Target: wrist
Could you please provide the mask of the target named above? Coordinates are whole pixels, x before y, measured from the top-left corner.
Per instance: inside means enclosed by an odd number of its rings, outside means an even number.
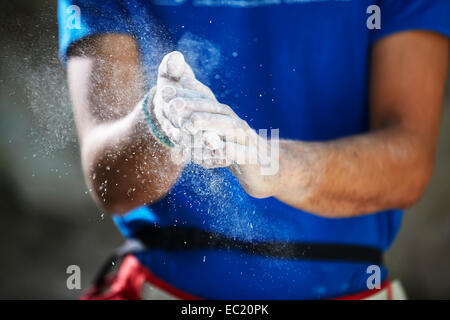
[[[305,143],[298,141],[280,141],[279,170],[276,180],[276,186],[274,189],[274,196],[278,198],[285,198],[287,194],[293,193],[298,201],[302,202],[309,198],[313,188],[312,161],[313,156]]]
[[[146,124],[150,132],[155,138],[156,140],[164,146],[169,148],[174,147],[173,143],[169,139],[162,131],[154,114],[154,109],[153,100],[156,91],[153,87],[145,96],[142,102],[142,110]]]

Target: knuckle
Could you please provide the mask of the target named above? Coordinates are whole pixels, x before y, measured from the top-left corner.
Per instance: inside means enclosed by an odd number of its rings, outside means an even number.
[[[186,105],[186,101],[184,99],[180,98],[176,98],[172,100],[171,100],[170,104],[170,108],[176,110],[180,110],[184,109]]]
[[[161,93],[164,98],[168,98],[173,97],[177,94],[177,92],[176,88],[170,85],[166,85],[161,89]]]
[[[245,129],[247,125],[247,122],[245,120],[239,119],[238,122],[237,121],[239,127]]]
[[[190,118],[191,121],[193,125],[197,125],[201,122],[202,118],[201,115],[197,113],[193,113]]]
[[[218,107],[220,108],[223,113],[231,113],[232,109],[227,105],[222,103],[218,103]]]

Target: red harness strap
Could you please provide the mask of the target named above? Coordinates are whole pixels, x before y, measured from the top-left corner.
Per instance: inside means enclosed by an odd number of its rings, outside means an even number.
[[[80,300],[142,300],[141,293],[144,282],[148,282],[157,287],[170,294],[176,298],[184,300],[198,300],[199,298],[184,292],[153,275],[148,269],[141,265],[137,258],[133,255],[127,255],[124,259],[118,272],[115,276],[108,279],[102,287],[93,287],[81,296]]]
[[[390,282],[387,278],[381,285],[379,289],[373,289],[361,292],[336,298],[330,299],[333,300],[362,300],[368,298],[373,295],[378,293],[383,290],[387,289],[387,300],[392,300],[392,287]]]
[[[142,300],[141,296],[143,284],[147,282],[178,299],[185,300],[198,300],[202,299],[192,295],[181,290],[158,278],[142,265],[134,255],[127,255],[124,259],[118,272],[115,276],[108,278],[101,287],[95,286],[90,289],[81,296],[80,300]],[[361,300],[369,297],[387,288],[387,299],[392,300],[392,289],[389,280],[385,280],[379,289],[368,290],[363,292],[331,299],[332,300]]]

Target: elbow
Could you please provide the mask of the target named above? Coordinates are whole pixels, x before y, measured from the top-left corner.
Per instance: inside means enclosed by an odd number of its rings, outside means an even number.
[[[107,213],[114,214],[123,214],[131,210],[133,208],[129,205],[129,201],[127,201],[118,196],[117,192],[115,192],[114,188],[108,187],[107,182],[101,182],[100,183],[101,172],[90,170],[85,170],[84,173],[86,183],[89,189],[90,194],[92,198],[95,202],[99,208]],[[103,176],[102,178],[103,181],[108,181]]]
[[[145,204],[141,204],[133,203],[129,201],[122,201],[115,199],[107,199],[106,201],[102,201],[105,199],[98,199],[97,201],[102,209],[106,212],[112,214],[123,215],[138,207]]]
[[[83,158],[83,173],[91,195],[99,207],[107,213],[121,215],[139,207],[152,203],[164,196],[168,189],[168,186],[149,179],[144,183],[138,179],[134,166],[131,170],[125,166],[119,164],[115,161],[109,161],[105,162],[104,157]],[[160,186],[158,189],[154,186]]]
[[[136,187],[131,185],[127,187],[127,190],[118,186],[108,186],[105,182],[97,181],[90,175],[86,177],[89,186],[91,195],[99,207],[107,213],[112,214],[117,214],[121,215],[146,204],[146,199],[143,199],[143,195],[139,194]],[[114,183],[114,180],[110,181]]]
[[[148,204],[153,203],[163,197],[168,192],[178,176],[178,172],[174,174],[168,180],[168,175],[159,168],[149,168],[141,166],[141,161],[135,156],[131,162],[125,154],[121,155],[113,154],[100,148],[93,148],[86,144],[81,147],[83,173],[91,195],[99,207],[111,214],[124,214],[134,209]]]
[[[105,162],[105,157],[96,157],[94,152],[82,152],[82,165],[84,177],[91,196],[99,208],[110,214],[124,214],[139,206],[133,194],[133,186],[128,187],[131,191],[123,189],[126,187],[124,182],[119,179],[119,174],[120,170],[113,165],[115,164],[108,161]]]

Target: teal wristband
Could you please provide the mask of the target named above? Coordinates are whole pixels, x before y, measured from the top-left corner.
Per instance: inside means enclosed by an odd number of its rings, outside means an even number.
[[[144,99],[142,106],[145,117],[146,123],[147,121],[148,126],[152,132],[161,142],[169,147],[174,147],[174,144],[165,136],[160,132],[151,118],[150,113],[147,107],[149,100],[149,94],[147,94]]]

